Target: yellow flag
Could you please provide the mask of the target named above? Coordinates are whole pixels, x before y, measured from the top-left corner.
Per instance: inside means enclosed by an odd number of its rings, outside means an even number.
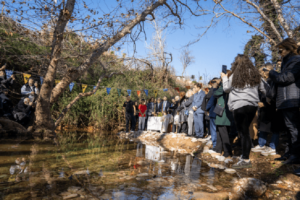
[[[61,80],[55,80],[55,85],[57,85],[60,81]]]
[[[31,76],[31,74],[29,74],[23,73],[24,78],[24,82],[26,85],[28,81]]]
[[[156,99],[158,91],[156,90],[154,90],[155,97]]]
[[[82,84],[82,92],[84,93],[88,85],[86,84]]]

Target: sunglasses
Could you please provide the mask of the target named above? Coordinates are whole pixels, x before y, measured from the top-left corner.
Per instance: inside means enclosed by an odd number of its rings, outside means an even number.
[[[280,54],[284,51],[281,49],[277,52]]]

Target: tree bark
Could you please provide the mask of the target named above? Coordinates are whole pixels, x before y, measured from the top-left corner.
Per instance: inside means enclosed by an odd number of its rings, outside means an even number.
[[[250,0],[246,0],[246,2],[254,7],[263,18],[264,19],[268,22],[276,35],[279,41],[281,41],[284,39],[281,36],[281,35],[274,24],[270,18],[265,15],[263,11],[259,8],[260,7],[251,1]]]
[[[284,29],[287,34],[289,38],[293,38],[293,33],[289,26],[286,22],[285,18],[283,16],[282,10],[280,4],[279,5],[278,0],[271,0],[271,1],[273,4],[277,13],[278,17],[278,19],[280,23]]]
[[[50,98],[53,86],[55,80],[58,60],[61,54],[61,47],[63,38],[63,34],[68,21],[72,15],[74,8],[76,0],[68,0],[64,9],[60,13],[54,32],[53,37],[52,45],[52,49],[49,66],[41,88],[39,96],[37,100],[36,109],[35,116],[36,114],[36,130],[43,129],[54,130],[54,123],[51,117],[50,102]]]
[[[52,91],[50,103],[51,104],[55,103],[71,82],[79,78],[82,74],[84,72],[105,52],[111,47],[128,34],[129,34],[134,27],[141,22],[146,20],[146,16],[150,14],[157,8],[160,6],[164,5],[167,0],[158,0],[158,1],[153,4],[152,4],[145,9],[141,14],[137,15],[137,17],[128,24],[121,30],[102,44],[95,50],[93,52],[90,58],[86,59],[86,61],[80,66],[76,69],[72,69],[67,72],[67,73],[60,82],[55,87]]]

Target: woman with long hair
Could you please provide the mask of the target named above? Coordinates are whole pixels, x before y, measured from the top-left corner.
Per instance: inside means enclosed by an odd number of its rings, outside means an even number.
[[[249,127],[256,113],[258,107],[259,97],[258,91],[260,90],[262,93],[266,93],[259,71],[255,67],[251,61],[248,56],[239,54],[235,59],[232,64],[231,73],[226,73],[228,74],[221,73],[221,76],[223,84],[223,90],[229,94],[228,105],[229,110],[233,112],[234,119],[236,126],[237,130],[240,134],[242,146],[242,155],[239,162],[233,165],[232,168],[246,168],[253,167],[249,158],[251,147],[251,140],[249,132]]]

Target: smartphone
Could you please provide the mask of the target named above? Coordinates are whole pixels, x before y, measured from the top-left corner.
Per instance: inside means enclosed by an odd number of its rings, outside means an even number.
[[[222,72],[225,74],[227,74],[227,65],[222,65]]]
[[[266,72],[270,71],[268,69],[264,67],[262,70],[262,71]]]

